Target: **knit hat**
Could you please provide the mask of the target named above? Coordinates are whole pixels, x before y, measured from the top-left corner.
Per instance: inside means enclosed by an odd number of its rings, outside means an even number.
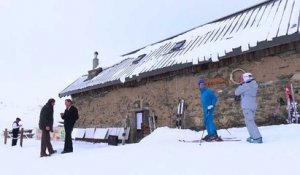
[[[202,79],[198,80],[198,85],[202,84],[200,83],[204,83],[206,82]]]
[[[21,121],[21,119],[17,117],[16,120],[17,121]]]

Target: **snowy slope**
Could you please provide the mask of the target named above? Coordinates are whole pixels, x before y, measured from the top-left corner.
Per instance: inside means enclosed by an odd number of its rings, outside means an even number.
[[[202,132],[196,132],[189,130],[183,130],[171,129],[166,127],[160,128],[137,144],[130,144],[123,146],[108,146],[104,143],[98,144],[79,142],[74,142],[74,153],[66,154],[56,154],[50,157],[44,158],[39,157],[40,142],[37,140],[25,140],[23,148],[18,146],[13,148],[9,145],[0,144],[0,148],[1,174],[21,175],[36,175],[40,174],[47,175],[84,175],[103,175],[164,175],[168,174],[177,175],[242,175],[267,175],[265,174],[280,175],[287,174],[294,175],[299,174],[298,167],[300,160],[300,152],[298,149],[300,145],[300,125],[281,125],[275,126],[259,127],[264,138],[264,144],[250,144],[244,141],[248,137],[246,128],[232,128],[228,130],[231,135],[225,130],[219,130],[218,134],[224,137],[236,137],[243,140],[239,142],[228,142],[202,143],[201,147],[198,143],[184,143],[177,141],[180,139],[193,140],[201,137]],[[63,142],[53,142],[54,147],[60,152],[63,147]]]
[[[41,107],[45,104],[47,100],[43,101],[38,101],[34,103],[22,104],[24,103],[18,103],[18,101],[14,101],[4,100],[0,99],[0,129],[1,133],[5,128],[11,129],[13,121],[15,121],[16,117],[18,117],[22,119],[23,120],[19,123],[23,125],[24,129],[32,129],[38,127],[39,118]],[[64,111],[65,107],[64,103],[64,99],[58,99],[56,100],[56,104],[54,107],[54,125],[57,126],[59,121],[61,120],[60,115],[59,113]]]

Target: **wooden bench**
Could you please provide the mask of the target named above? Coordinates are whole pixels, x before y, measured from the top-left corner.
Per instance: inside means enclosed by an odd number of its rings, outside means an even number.
[[[118,136],[118,142],[123,144],[128,141],[130,130],[129,126],[125,131],[125,128],[74,128],[73,135],[73,139],[80,141],[84,141],[96,143],[102,142],[106,143],[108,142],[108,138],[110,135],[117,136]]]

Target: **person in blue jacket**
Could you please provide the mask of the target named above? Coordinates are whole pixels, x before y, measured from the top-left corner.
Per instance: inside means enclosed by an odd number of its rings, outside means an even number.
[[[204,80],[200,79],[198,82],[200,98],[200,103],[202,104],[202,108],[204,124],[208,134],[203,138],[202,139],[202,140],[207,141],[212,141],[220,139],[218,136],[215,124],[214,125],[213,116],[214,112],[217,101],[217,97],[212,89],[208,88],[206,85]]]

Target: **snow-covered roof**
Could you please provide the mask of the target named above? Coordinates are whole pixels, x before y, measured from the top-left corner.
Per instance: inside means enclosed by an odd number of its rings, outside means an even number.
[[[214,21],[200,26],[177,35],[147,46],[127,54],[121,56],[123,61],[117,64],[105,69],[95,77],[89,80],[86,75],[79,78],[60,93],[60,97],[116,84],[124,83],[130,81],[179,69],[199,64],[210,62],[216,62],[227,57],[278,45],[300,40],[299,24],[300,18],[300,0],[269,0],[238,12]],[[175,45],[180,47],[173,52]],[[183,43],[182,47],[179,46]]]

